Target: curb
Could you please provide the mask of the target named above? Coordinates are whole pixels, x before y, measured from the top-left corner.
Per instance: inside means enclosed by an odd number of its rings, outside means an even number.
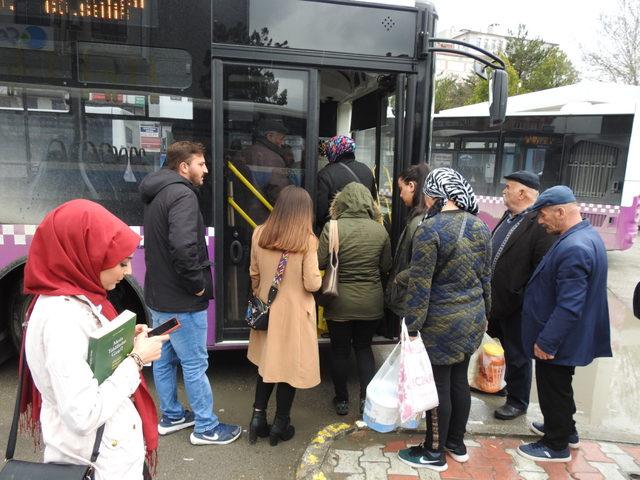
[[[356,424],[338,423],[334,423],[318,431],[307,447],[301,459],[295,475],[295,480],[327,480],[327,478],[321,469],[327,454],[333,442],[337,439],[357,431],[359,429]]]

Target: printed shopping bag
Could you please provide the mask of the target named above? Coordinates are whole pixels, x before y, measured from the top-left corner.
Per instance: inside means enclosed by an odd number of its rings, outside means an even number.
[[[495,393],[506,386],[505,377],[505,364],[504,351],[499,341],[491,337],[485,332],[481,345],[471,357],[468,370],[468,379],[470,387],[489,393]]]
[[[429,358],[419,333],[413,341],[409,336],[407,328],[403,320],[401,334],[401,346],[398,391],[400,419],[403,422],[416,418],[424,412],[437,407],[439,403],[438,395]]]
[[[398,397],[398,383],[400,367],[400,344],[397,344],[392,351],[369,384],[367,390],[363,419],[367,426],[373,430],[384,433],[392,431],[399,427],[415,429],[419,426],[416,418],[404,423],[400,421]]]

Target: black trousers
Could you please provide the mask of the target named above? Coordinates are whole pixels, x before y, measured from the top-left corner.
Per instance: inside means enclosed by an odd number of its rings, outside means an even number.
[[[548,447],[555,450],[562,450],[568,448],[568,437],[576,431],[573,416],[576,412],[576,408],[573,394],[572,383],[575,367],[571,366],[554,365],[544,361],[536,360],[536,381],[540,406],[544,419],[544,435],[541,441]]]
[[[347,375],[349,367],[349,358],[352,347],[355,351],[360,385],[360,398],[364,399],[366,395],[366,388],[375,374],[375,363],[371,346],[373,336],[379,321],[335,321],[327,320],[331,344],[331,373],[337,401],[349,401],[347,382]]]
[[[424,447],[433,451],[444,451],[445,444],[454,447],[463,444],[464,436],[471,406],[471,398],[467,375],[470,356],[465,356],[464,361],[456,364],[448,365],[432,365],[433,372],[439,399],[439,406],[426,414],[427,428]]]
[[[492,323],[498,327],[496,333],[501,342],[505,352],[505,361],[506,365],[505,380],[508,393],[506,403],[522,410],[527,410],[529,403],[532,379],[532,361],[529,356],[525,351],[522,341],[521,314],[518,312],[510,318],[504,319],[495,319]]]
[[[256,387],[254,406],[255,409],[266,410],[268,405],[269,399],[275,386],[277,385],[276,398],[276,416],[289,418],[292,405],[296,391],[295,387],[292,386],[287,383],[265,383],[260,375],[258,375]]]

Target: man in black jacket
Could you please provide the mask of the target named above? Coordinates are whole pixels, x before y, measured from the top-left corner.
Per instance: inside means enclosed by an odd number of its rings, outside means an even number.
[[[537,213],[526,211],[536,200],[540,186],[538,176],[528,171],[518,171],[504,177],[506,181],[503,196],[507,210],[492,233],[493,258],[492,295],[492,306],[489,318],[489,332],[498,336],[505,350],[507,395],[506,403],[495,411],[495,417],[504,420],[512,419],[526,413],[529,403],[532,375],[532,362],[523,347],[521,335],[521,313],[525,287],[535,268],[557,237],[548,233],[536,221]]]
[[[180,321],[181,327],[170,335],[170,340],[163,345],[161,358],[153,363],[154,380],[163,414],[158,427],[159,434],[164,435],[195,425],[190,441],[195,445],[231,443],[241,435],[240,426],[221,423],[214,412],[212,391],[206,372],[208,367],[207,336],[207,309],[212,293],[212,275],[205,239],[205,225],[198,205],[197,190],[204,182],[204,176],[208,173],[204,157],[204,146],[191,142],[177,142],[169,145],[165,168],[150,174],[141,182],[140,190],[144,206],[144,236],[146,269],[145,280],[145,300],[151,312],[154,328],[173,317]],[[176,368],[179,364],[182,368],[185,387],[192,412],[183,408],[177,397],[177,375]]]

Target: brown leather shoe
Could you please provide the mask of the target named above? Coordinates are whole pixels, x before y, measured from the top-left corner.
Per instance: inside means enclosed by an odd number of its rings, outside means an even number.
[[[525,414],[526,410],[520,409],[509,404],[506,404],[495,410],[494,414],[495,418],[502,420],[511,420]]]

